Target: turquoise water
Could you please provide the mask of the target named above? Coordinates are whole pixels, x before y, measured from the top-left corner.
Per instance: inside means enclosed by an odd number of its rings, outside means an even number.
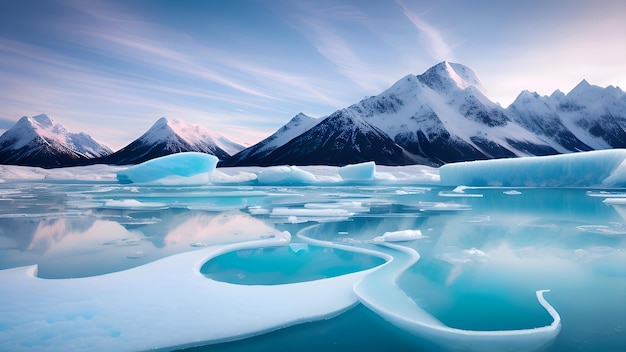
[[[527,329],[551,324],[551,318],[536,300],[535,290],[550,289],[544,296],[562,317],[562,330],[546,351],[626,351],[626,224],[624,206],[606,204],[605,199],[626,197],[625,190],[558,188],[476,188],[457,195],[451,188],[383,185],[376,186],[250,187],[128,187],[110,183],[33,182],[29,183],[9,182],[0,184],[0,270],[38,263],[40,277],[55,279],[90,277],[137,267],[174,254],[198,250],[212,245],[236,243],[283,231],[291,233],[294,244],[303,242],[296,234],[341,245],[382,251],[371,239],[390,231],[419,230],[426,238],[397,244],[416,250],[421,258],[398,278],[397,285],[412,300],[447,326],[472,330]],[[434,351],[463,349],[452,341],[447,345],[434,345],[393,325],[359,303],[341,314],[320,321],[304,323],[237,341],[221,343],[200,342],[192,351],[349,350]],[[205,262],[200,271],[206,278],[239,285],[281,285],[328,278],[378,266],[384,261],[376,256],[312,244],[234,251]],[[128,202],[124,208],[109,201],[141,201],[142,206]]]
[[[243,285],[277,285],[325,279],[373,268],[384,263],[383,259],[370,255],[333,248],[328,248],[310,245],[303,243],[294,243],[289,246],[235,251],[220,255],[208,261],[201,267],[200,272],[207,277],[214,280]]]

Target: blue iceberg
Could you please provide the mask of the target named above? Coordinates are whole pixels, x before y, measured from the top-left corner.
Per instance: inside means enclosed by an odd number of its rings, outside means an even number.
[[[366,180],[373,180],[375,176],[376,164],[372,161],[368,162],[348,165],[342,167],[337,171],[344,181]]]
[[[215,170],[217,163],[219,159],[212,155],[196,152],[184,152],[153,159],[117,172],[117,179],[121,184],[138,183],[179,184],[207,184],[209,181],[209,174]]]

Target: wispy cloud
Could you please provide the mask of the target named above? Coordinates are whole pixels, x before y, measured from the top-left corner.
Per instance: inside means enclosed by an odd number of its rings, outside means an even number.
[[[100,25],[89,24],[87,28],[70,28],[67,32],[85,45],[92,45],[100,50],[105,50],[111,56],[122,57],[126,60],[138,62],[190,78],[200,78],[244,94],[259,98],[268,99],[284,103],[297,101],[306,102],[314,101],[336,107],[346,103],[333,96],[319,84],[320,78],[301,72],[297,74],[275,68],[264,66],[249,55],[244,55],[225,48],[198,41],[179,31],[130,17],[128,13],[116,14],[118,10],[102,3],[96,12],[90,7],[84,11],[96,18]],[[333,11],[335,15],[357,19],[362,17],[356,8],[336,7]],[[119,26],[111,26],[111,22],[115,22]],[[356,61],[356,56],[348,53],[343,53],[352,56]],[[331,47],[333,43],[329,43],[326,47]],[[329,55],[333,51],[328,49]]]
[[[439,61],[448,60],[454,60],[454,55],[450,45],[446,42],[438,29],[424,21],[421,17],[412,11],[401,1],[397,0],[398,5],[402,8],[404,14],[413,24],[419,32],[420,43],[427,52],[435,59]]]
[[[287,5],[274,8],[275,13],[287,24],[302,35],[315,49],[335,70],[339,74],[348,79],[351,84],[370,92],[380,90],[388,84],[388,76],[376,69],[368,62],[367,57],[360,52],[363,47],[362,38],[372,35],[371,20],[364,12],[357,8],[346,4],[336,3],[296,1],[291,1]]]

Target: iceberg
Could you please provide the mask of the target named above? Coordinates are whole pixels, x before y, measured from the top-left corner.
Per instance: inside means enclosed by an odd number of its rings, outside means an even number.
[[[311,173],[303,170],[295,166],[276,166],[274,167],[269,167],[261,171],[257,176],[258,183],[264,185],[306,185],[315,183],[317,180],[315,176]]]
[[[341,167],[338,171],[339,174],[344,181],[372,180],[374,179],[375,175],[376,166],[375,162],[372,161],[368,162],[348,165]]]
[[[439,169],[441,184],[449,186],[465,185],[475,187],[485,186],[492,187],[626,187],[626,149],[614,149],[537,157],[529,157],[510,159],[499,159],[454,163],[444,165]]]
[[[219,158],[212,155],[196,152],[186,152],[184,153],[179,153],[153,159],[117,172],[117,180],[122,184],[136,183],[143,184],[151,183],[152,184],[173,185],[188,184],[192,185],[203,184],[208,184],[210,174],[215,170]]]

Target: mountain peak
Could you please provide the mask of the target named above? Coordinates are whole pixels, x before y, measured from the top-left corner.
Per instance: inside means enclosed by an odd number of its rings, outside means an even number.
[[[43,127],[51,127],[54,123],[53,121],[48,115],[44,114],[39,114],[41,115],[33,116],[32,118],[35,122]]]
[[[460,89],[462,90],[471,87],[481,89],[482,85],[476,74],[469,68],[463,65],[446,61],[443,61],[429,69],[421,75],[417,76],[420,81],[428,86],[432,89],[442,92],[448,92],[452,89]]]
[[[110,149],[94,140],[87,133],[72,133],[44,113],[33,117],[24,116],[10,129],[0,136],[0,163],[47,167],[54,167],[75,165],[89,158],[104,156],[111,153]]]
[[[591,85],[586,79],[583,79],[580,83],[573,88],[568,94],[568,96],[575,96],[583,94],[585,94],[594,88],[595,86]]]
[[[185,122],[178,119],[169,119],[165,117],[161,117],[141,136],[122,149],[102,159],[101,162],[120,165],[140,163],[158,157],[181,152],[199,152],[214,155],[221,159],[225,159],[244,148],[244,147],[202,126]]]

